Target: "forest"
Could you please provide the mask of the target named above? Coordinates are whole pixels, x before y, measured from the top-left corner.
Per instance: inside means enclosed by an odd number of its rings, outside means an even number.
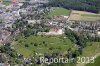
[[[100,12],[100,0],[49,0],[49,3],[45,6],[58,7],[64,7],[64,8],[76,10],[85,11],[91,12],[98,13]]]

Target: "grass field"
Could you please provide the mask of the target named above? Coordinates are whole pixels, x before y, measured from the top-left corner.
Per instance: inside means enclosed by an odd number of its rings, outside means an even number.
[[[81,14],[81,16],[90,17],[100,17],[99,13],[98,15],[96,14]]]
[[[91,22],[99,21],[100,19],[100,14],[93,13],[89,12],[82,11],[72,10],[72,11],[68,20],[72,20],[81,21],[90,21],[88,22],[93,21]]]
[[[90,45],[88,44],[92,43],[92,46],[88,46],[87,47],[83,49],[83,55],[81,56],[93,56],[98,53],[100,53],[99,49],[100,51],[100,42],[91,42],[89,43],[87,44]]]
[[[96,56],[99,52],[100,54],[100,42],[89,42],[88,45],[92,44],[92,46],[87,46],[87,47],[83,49],[83,52],[81,56],[79,57],[91,57]],[[87,64],[85,63],[80,63],[75,66],[85,66]],[[97,64],[97,66],[98,66],[98,65]]]
[[[56,16],[68,16],[70,14],[70,10],[63,8],[58,8],[48,14],[49,17]]]
[[[4,6],[5,5],[8,5],[12,2],[8,1],[3,1]]]
[[[100,56],[96,58],[94,63],[91,63],[90,65],[90,63],[84,66],[100,66]]]
[[[17,52],[25,56],[26,57],[30,57],[28,56],[33,55],[31,54],[35,52],[36,53],[40,53],[49,54],[49,55],[53,53],[62,53],[64,52],[69,48],[75,47],[73,49],[73,51],[77,49],[77,46],[76,48],[72,42],[71,44],[71,42],[68,38],[64,39],[65,38],[61,36],[55,37],[51,37],[45,36],[41,37],[43,36],[30,36],[26,38],[19,36],[17,37],[17,41],[12,42],[12,44],[15,48]],[[29,47],[25,47],[26,43],[28,46]]]

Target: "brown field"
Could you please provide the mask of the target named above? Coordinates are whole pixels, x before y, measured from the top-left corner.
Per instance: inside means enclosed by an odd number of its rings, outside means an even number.
[[[81,11],[72,10],[72,14],[71,12],[70,16],[68,20],[73,20],[78,21],[76,20],[81,21],[100,21],[100,14],[93,13],[89,12]]]

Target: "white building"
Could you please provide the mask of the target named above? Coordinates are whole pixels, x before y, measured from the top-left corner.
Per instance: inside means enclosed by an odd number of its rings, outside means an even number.
[[[41,20],[28,20],[28,24],[40,24],[41,22]]]

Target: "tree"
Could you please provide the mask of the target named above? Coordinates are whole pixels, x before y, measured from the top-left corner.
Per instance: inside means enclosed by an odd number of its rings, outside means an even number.
[[[98,13],[100,10],[100,0],[49,0],[49,4],[47,6],[59,7],[63,7],[69,9],[79,10],[84,11],[94,12]],[[74,5],[74,6],[73,7],[73,5]]]
[[[27,44],[25,44],[25,47],[29,47],[29,45]]]

